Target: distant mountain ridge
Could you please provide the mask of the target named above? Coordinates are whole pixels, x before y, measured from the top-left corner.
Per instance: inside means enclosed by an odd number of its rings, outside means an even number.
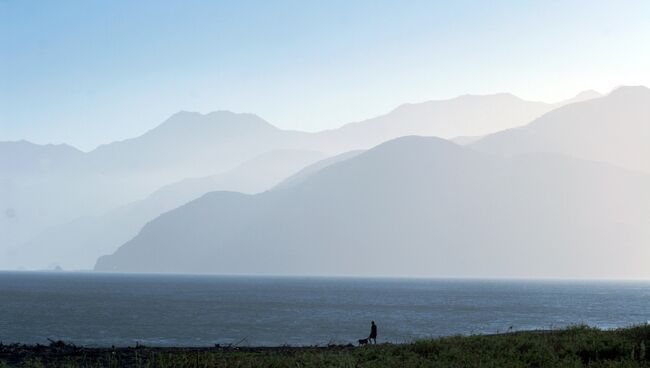
[[[650,254],[647,244],[650,236],[650,176],[627,171],[610,165],[568,158],[560,155],[532,154],[509,158],[480,153],[437,138],[405,137],[388,142],[348,159],[329,165],[293,186],[252,196],[227,192],[213,192],[161,216],[144,227],[138,235],[113,254],[99,259],[96,267],[98,271],[153,272],[365,275],[393,275],[499,277],[527,276],[532,277],[646,277],[650,275],[644,261]]]
[[[523,125],[558,107],[602,96],[594,91],[584,91],[571,99],[555,103],[549,103],[526,101],[508,93],[502,93],[487,95],[463,95],[447,100],[436,100],[419,103],[403,104],[387,114],[360,122],[350,123],[336,129],[327,130],[319,133],[321,138],[337,143],[343,150],[366,149],[391,139],[409,135],[432,136],[448,139],[466,136],[479,136]]]
[[[534,118],[555,108],[580,101],[601,97],[597,91],[588,90],[580,93],[571,99],[555,103],[547,103],[526,101],[508,93],[500,93],[489,95],[463,95],[451,99],[402,104],[387,114],[360,122],[349,123],[337,128],[315,133],[309,133],[279,129],[254,114],[248,113],[236,113],[221,110],[203,114],[187,111],[181,111],[173,115],[157,126],[139,136],[98,146],[95,150],[86,153],[66,144],[54,145],[39,145],[27,141],[7,142],[0,141],[0,153],[7,153],[0,158],[12,155],[28,158],[36,158],[49,152],[64,151],[71,155],[89,156],[91,161],[84,169],[91,169],[103,157],[115,155],[119,159],[135,146],[151,149],[159,145],[173,146],[188,142],[203,144],[221,135],[226,137],[247,135],[253,132],[272,135],[279,132],[287,133],[291,138],[312,139],[309,143],[324,152],[340,153],[344,151],[369,148],[386,140],[408,135],[436,136],[448,139],[459,136],[476,136],[495,132],[530,122]],[[497,116],[478,116],[483,121],[485,118],[507,120],[507,122],[496,122],[494,126],[481,126],[473,119],[462,120],[463,127],[457,127],[458,132],[446,132],[447,127],[438,125],[434,116],[426,116],[427,111],[434,114],[449,114],[455,107],[460,109],[455,114],[480,114],[486,111],[472,112],[467,110],[465,103],[472,104]],[[364,128],[384,130],[387,124],[395,124],[391,133],[382,132],[387,138],[371,138],[372,142],[350,142],[351,147],[323,149],[323,138],[329,138],[333,135],[341,137]],[[293,143],[301,146],[296,148],[304,149],[305,143]],[[460,120],[465,117],[453,116],[453,120]],[[130,159],[141,159],[129,155]],[[0,159],[0,164],[6,163]]]
[[[14,143],[0,142],[0,166],[13,169],[0,171],[0,216],[0,245],[0,268],[8,268],[6,250],[18,247],[47,229],[68,223],[83,217],[96,216],[145,197],[161,187],[187,178],[213,175],[233,169],[244,162],[277,149],[299,149],[306,145],[301,138],[306,134],[279,130],[254,115],[219,112],[211,114],[180,113],[173,116],[160,126],[139,137],[103,146],[87,153],[65,146],[41,146],[24,142]]]
[[[43,269],[58,266],[66,270],[78,270],[91,269],[99,256],[115,251],[119,246],[136,235],[145,224],[159,215],[197,198],[210,191],[227,190],[251,194],[270,189],[280,181],[304,167],[326,157],[318,152],[282,150],[268,153],[249,161],[230,171],[206,177],[187,179],[161,188],[145,198],[111,210],[99,216],[83,217],[62,225],[48,229],[10,252],[7,256],[7,261],[30,268]]]
[[[62,165],[69,165],[82,157],[84,153],[73,147],[65,144],[52,145],[54,144],[40,145],[23,140],[17,141],[0,142],[0,178],[18,174],[28,173],[29,174],[42,173],[54,170],[60,169]]]
[[[560,153],[584,159],[606,162],[630,169],[650,172],[650,107],[650,90],[646,87],[621,87],[603,97],[564,106],[550,112],[522,127],[514,128],[491,134],[469,145],[474,149],[502,155],[513,155],[534,152],[549,152]]]
[[[231,170],[245,162],[268,152],[282,149],[315,151],[333,155],[353,150],[366,149],[393,138],[409,134],[442,135],[450,122],[464,120],[458,116],[480,116],[482,124],[461,124],[453,131],[468,135],[478,135],[492,123],[501,119],[514,126],[526,124],[530,117],[552,108],[552,104],[535,103],[504,95],[461,97],[456,99],[405,105],[386,115],[360,124],[350,124],[334,131],[307,133],[279,129],[253,114],[240,114],[224,111],[203,114],[180,111],[155,128],[137,137],[101,146],[86,153],[67,146],[41,146],[24,142],[14,143],[0,142],[0,214],[5,213],[0,219],[0,256],[8,248],[15,248],[32,239],[44,230],[68,223],[80,218],[97,216],[147,196],[163,186],[192,177],[203,177]],[[495,99],[506,100],[499,109],[489,109],[489,102]],[[459,115],[448,121],[437,121],[436,116],[454,116]],[[2,262],[8,257],[0,257],[0,268],[9,267]],[[502,121],[494,130],[505,125]],[[466,102],[472,102],[466,107],[461,106]],[[482,127],[478,132],[474,127]]]
[[[5,216],[0,216],[0,244],[13,247],[30,242],[42,231],[88,216],[94,217],[147,196],[163,186],[191,177],[209,176],[231,170],[246,161],[271,151],[284,149],[316,151],[334,155],[352,150],[363,150],[399,136],[413,134],[455,137],[464,144],[474,144],[486,138],[480,136],[498,129],[525,125],[536,117],[564,105],[600,97],[596,92],[586,91],[569,100],[554,104],[526,101],[506,93],[482,96],[464,95],[453,99],[402,105],[388,114],[358,123],[347,124],[338,129],[314,133],[280,130],[254,114],[240,114],[224,111],[203,114],[180,111],[155,128],[138,137],[101,146],[91,152],[85,153],[68,146],[39,146],[22,142],[24,152],[16,155],[11,152],[12,144],[0,143],[0,151],[12,158],[5,161],[0,157],[0,215],[4,210]],[[0,259],[0,268],[7,267]],[[3,164],[12,170],[1,169]]]

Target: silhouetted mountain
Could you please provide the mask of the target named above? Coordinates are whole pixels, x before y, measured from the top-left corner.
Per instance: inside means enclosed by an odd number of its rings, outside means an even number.
[[[280,130],[253,114],[239,114],[226,111],[218,111],[207,114],[201,114],[193,112],[180,112],[174,115],[157,127],[139,137],[102,146],[89,153],[91,162],[105,170],[112,169],[120,171],[135,171],[170,170],[181,173],[177,179],[206,174],[206,168],[213,173],[232,168],[265,152],[276,149],[291,149],[300,145],[300,140],[309,134]]]
[[[312,175],[325,168],[334,164],[351,158],[356,156],[362,152],[361,150],[354,150],[321,160],[304,168],[293,175],[290,176],[274,187],[273,190],[285,189],[296,185],[302,182]]]
[[[650,176],[603,164],[550,154],[534,154],[505,158],[477,152],[437,138],[407,137],[385,143],[349,159],[328,166],[292,186],[255,195],[226,192],[213,192],[159,217],[145,226],[139,234],[111,255],[99,259],[95,268],[101,271],[288,274],[472,276],[550,276],[557,277],[596,276],[600,277],[621,276],[647,277],[650,273],[646,264],[650,251],[647,246],[650,236]]]
[[[588,90],[581,92],[574,97],[570,99],[566,100],[559,104],[563,105],[567,105],[573,103],[580,102],[596,98],[602,97],[604,96],[600,93],[594,90]]]
[[[452,138],[449,140],[460,145],[467,145],[475,142],[483,138],[485,136],[460,136]]]
[[[650,171],[650,89],[643,87],[620,87],[604,97],[564,106],[548,113],[525,126],[492,134],[472,144],[473,149],[505,155],[510,155],[528,152],[556,152],[580,158],[606,162],[636,170]]]
[[[12,142],[0,142],[0,179],[10,177],[11,175],[22,174],[36,175],[58,170],[64,170],[77,163],[84,154],[75,148],[64,144],[56,145],[38,145],[23,140]]]
[[[174,115],[159,126],[138,137],[105,145],[87,153],[65,146],[38,146],[23,142],[0,144],[0,211],[6,214],[0,217],[0,255],[6,248],[13,248],[33,238],[46,229],[62,225],[82,217],[99,216],[112,209],[145,197],[161,187],[191,177],[202,177],[229,170],[266,152],[282,149],[313,150],[333,155],[355,149],[366,149],[389,139],[409,134],[432,135],[462,134],[474,135],[523,124],[557,105],[523,101],[511,95],[500,94],[487,96],[462,96],[456,99],[403,105],[387,115],[356,124],[349,124],[337,130],[314,133],[305,133],[278,129],[253,114],[239,114],[223,111],[206,114],[183,112]],[[2,262],[7,258],[0,256],[0,267],[11,267]]]
[[[449,139],[466,136],[479,136],[523,125],[558,107],[599,96],[596,91],[586,91],[569,100],[553,104],[525,101],[511,94],[503,93],[491,95],[466,95],[447,100],[436,100],[413,104],[404,104],[385,115],[360,122],[347,124],[340,128],[319,133],[319,137],[344,150],[365,149],[394,138],[410,135],[433,136]]]
[[[99,256],[115,251],[120,245],[134,237],[145,224],[159,215],[195,199],[208,192],[218,190],[228,190],[251,194],[267,190],[291,174],[316,161],[324,158],[323,154],[306,151],[281,150],[267,153],[225,173],[200,178],[188,179],[163,187],[144,199],[112,210],[101,216],[85,217],[48,230],[26,243],[22,244],[7,256],[7,263],[13,264],[32,269],[42,269],[49,268],[53,265],[59,265],[66,269],[91,269]]]
[[[226,171],[269,151],[309,146],[303,138],[309,134],[279,130],[254,115],[225,112],[203,114],[182,112],[175,115],[159,126],[139,137],[102,146],[87,154],[66,146],[43,146],[22,142],[0,143],[0,255],[0,268],[13,267],[7,264],[6,249],[13,249],[49,228],[65,224],[82,217],[98,216],[114,208],[145,197],[163,186],[191,177],[206,176]]]

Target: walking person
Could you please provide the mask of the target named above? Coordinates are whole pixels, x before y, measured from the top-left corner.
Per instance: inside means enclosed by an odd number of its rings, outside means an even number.
[[[369,342],[371,342],[374,344],[376,344],[377,332],[377,326],[375,323],[375,321],[371,321],[371,330],[370,334],[368,338]]]

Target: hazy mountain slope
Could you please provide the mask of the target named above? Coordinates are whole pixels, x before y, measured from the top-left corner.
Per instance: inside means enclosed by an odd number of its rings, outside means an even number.
[[[348,150],[371,147],[388,140],[406,135],[434,136],[448,139],[465,136],[479,136],[523,125],[552,110],[564,105],[597,97],[599,93],[592,91],[586,91],[569,100],[552,104],[526,101],[507,93],[488,95],[466,95],[447,100],[436,100],[413,104],[404,104],[385,115],[359,122],[348,124],[336,129],[319,133],[319,137]]]
[[[309,134],[278,129],[262,119],[252,114],[242,114],[225,111],[219,111],[206,114],[190,112],[181,112],[174,115],[157,127],[139,137],[99,147],[88,154],[87,162],[92,166],[102,168],[102,172],[128,182],[127,191],[122,191],[121,196],[131,201],[149,194],[164,185],[173,183],[187,178],[204,176],[232,169],[245,162],[270,151],[284,149],[302,149],[307,146],[306,138]]]
[[[163,186],[191,177],[205,176],[229,170],[266,152],[278,149],[290,149],[309,145],[303,138],[309,134],[279,130],[254,115],[219,112],[204,115],[184,112],[176,114],[158,127],[139,137],[100,147],[86,154],[67,146],[37,145],[25,142],[0,142],[0,218],[0,268],[14,268],[18,265],[8,264],[5,252],[16,247],[49,228],[65,224],[81,217],[98,216],[114,208],[143,198]]]
[[[84,154],[75,148],[64,144],[56,145],[38,145],[22,140],[24,141],[6,142],[0,142],[0,178],[23,173],[34,174],[45,173],[51,171],[68,169],[76,164]]]
[[[485,136],[460,136],[449,139],[449,140],[457,144],[462,145],[467,145],[475,142],[483,138]]]
[[[603,97],[562,107],[547,114],[525,126],[508,130],[490,135],[472,144],[472,148],[482,151],[506,155],[510,155],[527,152],[556,152],[586,159],[607,162],[632,169],[650,172],[650,89],[643,87],[622,87]]]
[[[82,152],[66,145],[38,145],[23,141],[16,142],[0,142],[0,265],[2,261],[2,250],[9,244],[14,244],[25,239],[25,235],[32,227],[44,223],[43,218],[51,214],[55,217],[59,212],[40,208],[39,204],[49,200],[52,193],[57,190],[58,178],[62,175],[69,175],[83,156]],[[52,203],[61,203],[58,198],[52,198]],[[47,177],[52,178],[54,173],[54,179],[45,181],[40,178]],[[42,187],[39,194],[34,188]]]
[[[47,202],[55,207],[66,205],[62,199],[52,195],[61,189],[61,177],[68,177],[83,156],[82,152],[66,145],[38,145],[23,141],[17,142],[0,142],[0,264],[3,264],[3,251],[8,245],[17,243],[26,239],[30,229],[43,225],[49,216],[55,217],[62,215],[62,211],[52,208],[43,208],[43,204]]]
[[[599,276],[650,276],[645,260],[650,254],[650,178],[646,176],[607,165],[545,154],[503,158],[479,153],[436,138],[406,137],[389,142],[321,170],[295,186],[252,196],[228,192],[213,192],[161,216],[144,227],[141,232],[112,255],[100,258],[95,269],[105,271],[193,272],[224,273],[491,276]]]
[[[354,157],[363,152],[361,149],[344,153],[318,161],[306,167],[294,174],[288,177],[273,188],[275,190],[285,189],[301,183],[308,178],[319,171],[336,163],[347,160]]]
[[[317,133],[306,133],[278,129],[255,115],[221,111],[205,114],[182,112],[174,115],[157,127],[138,137],[102,146],[86,154],[66,146],[40,146],[22,142],[0,144],[0,215],[0,250],[0,255],[8,248],[13,248],[50,228],[65,224],[81,217],[99,216],[112,209],[145,197],[162,186],[191,177],[201,177],[229,170],[265,152],[280,149],[314,150],[332,155],[355,149],[367,149],[386,140],[410,134],[445,136],[449,134],[456,134],[473,136],[504,127],[521,125],[557,105],[523,101],[511,95],[502,94],[483,96],[462,96],[455,99],[404,105],[387,115],[356,124],[349,124],[339,129]],[[2,263],[5,258],[0,256],[0,268],[13,267]],[[577,99],[590,98],[591,94],[578,95]]]
[[[89,160],[107,170],[112,169],[119,171],[164,170],[172,169],[181,171],[183,177],[204,173],[206,165],[212,172],[228,169],[273,149],[289,149],[301,144],[298,139],[309,135],[304,133],[280,130],[254,114],[234,113],[223,110],[206,114],[191,112],[179,112],[152,130],[138,137],[101,146],[89,153]]]
[[[306,151],[279,150],[267,153],[225,173],[201,178],[189,179],[163,187],[144,199],[112,210],[101,216],[82,218],[46,231],[25,244],[22,244],[9,254],[9,262],[27,268],[35,269],[51,268],[54,264],[67,269],[91,269],[99,255],[113,252],[122,244],[135,236],[146,223],[162,213],[173,209],[208,192],[216,190],[227,190],[245,193],[256,193],[269,189],[283,179],[310,164],[325,157],[321,153]]]

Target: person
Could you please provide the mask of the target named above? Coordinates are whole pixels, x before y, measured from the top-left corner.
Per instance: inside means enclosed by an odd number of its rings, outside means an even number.
[[[375,321],[371,321],[371,330],[370,334],[368,338],[369,342],[376,344],[377,330],[377,326],[375,323]]]

